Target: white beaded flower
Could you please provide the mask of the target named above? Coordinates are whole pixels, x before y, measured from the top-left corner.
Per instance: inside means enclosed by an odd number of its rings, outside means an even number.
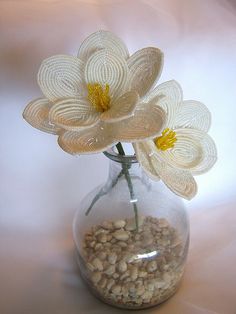
[[[217,153],[215,145],[212,139],[207,133],[211,123],[211,116],[206,106],[197,101],[191,100],[183,101],[182,90],[177,81],[169,81],[158,86],[142,100],[148,103],[155,103],[163,108],[167,115],[167,122],[165,128],[160,136],[151,140],[135,143],[134,147],[138,161],[148,175],[155,180],[161,179],[174,193],[189,200],[195,196],[197,192],[197,185],[193,176],[204,173],[210,169],[216,161],[217,157]]]
[[[71,154],[80,154],[101,152],[120,141],[131,142],[152,138],[159,134],[164,125],[166,116],[164,110],[150,102],[145,103],[141,100],[155,83],[161,74],[163,63],[163,54],[159,49],[150,47],[142,49],[130,56],[125,44],[117,37],[108,31],[99,31],[92,34],[82,43],[77,57],[62,55],[53,56],[43,61],[38,74],[38,83],[45,97],[34,100],[25,108],[23,116],[34,127],[46,132],[59,135],[58,142],[62,149]]]

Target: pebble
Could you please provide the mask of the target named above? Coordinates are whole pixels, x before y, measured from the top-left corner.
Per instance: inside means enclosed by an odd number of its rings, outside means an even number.
[[[129,231],[133,231],[136,230],[136,222],[135,218],[130,218],[132,219],[128,219],[126,225],[125,224],[125,229]],[[138,227],[140,228],[143,224],[145,217],[143,216],[139,216],[138,219]]]
[[[102,243],[103,243],[107,242],[107,238],[106,234],[102,234],[104,233],[98,235],[98,241]]]
[[[119,295],[121,291],[121,286],[119,285],[114,285],[112,288],[112,293],[116,295]]]
[[[117,254],[113,252],[108,255],[108,259],[109,263],[113,265],[114,264],[116,263],[117,259]]]
[[[126,261],[127,263],[131,263],[135,261],[136,257],[137,256],[131,253],[126,253],[126,255],[125,253],[123,257],[124,261]]]
[[[92,281],[96,284],[101,280],[102,276],[101,272],[94,272],[91,277]]]
[[[95,269],[95,268],[91,263],[87,263],[86,265],[89,270],[89,271],[93,272]]]
[[[103,265],[99,258],[95,258],[92,262],[92,264],[94,267],[96,269],[100,271],[104,270],[103,269]]]
[[[121,274],[122,273],[126,272],[127,268],[127,266],[126,262],[122,261],[121,260],[118,264],[118,270]]]
[[[102,226],[104,229],[111,230],[113,229],[113,225],[112,222],[108,221],[104,221],[102,224]]]
[[[95,241],[91,241],[93,242],[90,242],[90,247],[93,248],[95,246],[96,242]]]
[[[115,280],[113,279],[109,279],[107,282],[107,287],[106,285],[107,290],[110,290],[113,285],[115,284]]]
[[[120,279],[121,281],[130,276],[130,272],[128,271],[125,272],[125,273],[120,276]]]
[[[99,285],[103,290],[106,286],[107,284],[107,279],[104,277],[100,280]]]
[[[146,304],[147,301],[148,303],[151,298],[153,294],[151,291],[146,290],[142,295],[142,298]]]
[[[157,270],[157,264],[155,260],[151,261],[147,264],[147,271],[150,272],[155,272],[153,271]]]
[[[154,291],[155,287],[155,286],[154,282],[150,281],[152,282],[147,283],[146,288],[147,286],[147,290],[152,291]]]
[[[118,230],[114,232],[113,235],[113,236],[115,239],[123,241],[128,240],[129,237],[129,233],[123,230]]]
[[[95,246],[95,250],[97,251],[101,249],[102,248],[102,244],[101,243],[97,243]]]
[[[139,296],[143,295],[143,294],[145,291],[145,287],[141,285],[140,284],[137,288],[136,294]]]
[[[115,272],[115,266],[113,265],[111,265],[103,272],[109,276],[114,274]]]
[[[169,227],[169,223],[168,222],[165,218],[161,218],[160,220],[159,218],[159,227],[164,228]]]
[[[114,273],[112,277],[115,279],[119,278],[120,276],[118,273]]]
[[[142,245],[147,246],[151,245],[153,243],[154,239],[152,234],[151,233],[147,233],[147,232],[143,234]]]
[[[134,266],[133,266],[130,271],[130,277],[132,281],[135,281],[138,277],[138,268]]]
[[[156,281],[155,284],[155,288],[157,289],[161,289],[166,285],[165,281]]]
[[[123,220],[118,220],[113,223],[113,224],[115,228],[115,229],[119,229],[124,227],[126,224],[127,223]]]
[[[176,265],[181,265],[183,248],[181,240],[176,229],[169,225],[168,221],[164,218],[157,218],[140,216],[139,223],[139,231],[136,230],[135,219],[107,221],[99,225],[93,226],[84,236],[83,251],[82,255],[90,277],[93,288],[102,298],[115,305],[124,306],[128,305],[132,308],[140,308],[157,304],[163,301],[174,292],[183,272],[181,268],[177,270]],[[159,253],[150,256],[147,254],[155,251]]]
[[[138,275],[140,278],[144,278],[147,277],[148,273],[145,271],[139,271]]]
[[[98,256],[100,260],[105,260],[107,256],[107,253],[105,252],[99,252]]]
[[[122,248],[124,248],[128,246],[127,243],[123,242],[124,241],[119,241],[117,244]]]

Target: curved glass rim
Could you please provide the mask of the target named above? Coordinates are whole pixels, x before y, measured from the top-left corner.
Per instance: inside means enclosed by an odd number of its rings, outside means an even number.
[[[110,159],[117,162],[122,163],[138,163],[138,161],[135,155],[122,155],[114,151],[115,147],[111,147],[113,148],[110,148],[106,151],[103,152],[104,155]]]

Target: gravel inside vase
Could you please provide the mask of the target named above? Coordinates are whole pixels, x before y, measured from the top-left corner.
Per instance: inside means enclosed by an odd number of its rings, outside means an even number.
[[[105,302],[118,307],[135,309],[138,308],[146,308],[159,304],[167,299],[176,291],[183,274],[183,267],[186,255],[184,252],[185,248],[177,230],[168,223],[167,219],[148,216],[139,216],[139,225],[137,231],[135,219],[123,219],[111,221],[104,221],[94,226],[84,234],[83,243],[83,248],[79,257],[79,264],[83,277],[92,289],[93,293]]]

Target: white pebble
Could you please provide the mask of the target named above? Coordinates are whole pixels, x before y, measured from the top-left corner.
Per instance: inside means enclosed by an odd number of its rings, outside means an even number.
[[[142,241],[142,245],[147,246],[151,245],[153,243],[153,239],[152,235],[146,235],[148,236],[144,236]]]
[[[167,220],[163,218],[162,218],[160,219],[159,220],[159,227],[163,228],[168,227],[169,227],[169,224]]]
[[[146,291],[145,290],[144,286],[140,285],[139,285],[136,291],[136,294],[139,296],[144,295],[142,294]]]
[[[150,261],[147,265],[147,271],[150,272],[155,272],[153,271],[157,270],[157,265],[156,261]]]
[[[120,273],[122,273],[126,272],[127,268],[127,265],[124,261],[120,261],[118,264],[118,269]]]
[[[155,287],[155,284],[153,282],[149,282],[147,285],[147,289],[150,291],[154,291]]]
[[[127,223],[123,220],[118,220],[113,223],[113,224],[115,228],[115,229],[119,229],[124,227],[126,224]]]
[[[144,278],[148,276],[147,275],[148,273],[144,271],[140,271],[138,274],[138,275],[140,278]]]
[[[119,295],[121,291],[121,286],[119,285],[114,285],[112,288],[112,293],[116,295]]]
[[[106,278],[102,278],[100,282],[99,283],[99,287],[103,289],[105,288],[107,283],[107,279]]]
[[[138,277],[138,271],[137,266],[136,268],[135,266],[131,268],[130,273],[130,277],[132,281],[135,281]]]
[[[118,230],[114,232],[113,235],[115,239],[123,241],[128,240],[129,236],[129,233],[123,230]]]
[[[98,235],[98,241],[102,243],[103,243],[107,242],[107,238],[106,234],[102,233]]]
[[[149,301],[152,297],[153,293],[150,291],[146,290],[142,295],[143,296],[141,296],[145,303],[149,302]]]
[[[167,284],[163,281],[156,281],[155,284],[155,288],[157,289],[161,289]]]
[[[112,265],[108,266],[108,268],[103,272],[109,276],[113,275],[115,271],[115,266],[113,265]]]
[[[132,219],[128,219],[126,225],[125,224],[125,229],[129,231],[132,231],[136,229],[136,222],[135,218],[130,218]],[[143,225],[145,217],[143,216],[138,216],[138,227],[141,227]]]
[[[95,251],[97,251],[101,249],[102,248],[102,244],[101,243],[97,243],[95,246]]]
[[[100,260],[105,260],[107,256],[107,253],[102,251],[102,252],[99,253],[98,256]]]
[[[129,277],[130,273],[131,272],[127,271],[125,273],[120,276],[120,280],[124,280],[125,278]]]
[[[104,221],[102,224],[102,226],[104,229],[111,230],[113,229],[113,225],[112,222],[108,221]]]
[[[135,261],[136,257],[136,255],[134,255],[131,253],[128,253],[124,254],[123,258],[127,263],[131,263]]]
[[[115,280],[113,279],[109,279],[107,282],[107,287],[106,285],[108,291],[109,290],[110,290],[113,285],[115,284]]]
[[[95,268],[91,263],[87,263],[86,265],[88,269],[92,272],[96,269]]]
[[[96,284],[100,281],[102,276],[100,272],[94,272],[91,277],[92,281]]]
[[[97,242],[94,241],[90,242],[90,247],[92,247],[92,249],[95,245],[96,243]]]
[[[117,259],[117,254],[113,252],[108,255],[108,259],[109,263],[113,265],[114,264],[116,263]]]
[[[119,241],[117,244],[121,247],[123,247],[121,248],[127,247],[127,243],[123,242],[124,241]]]
[[[92,262],[92,264],[95,268],[96,269],[100,271],[103,271],[103,265],[99,258],[95,258]]]

